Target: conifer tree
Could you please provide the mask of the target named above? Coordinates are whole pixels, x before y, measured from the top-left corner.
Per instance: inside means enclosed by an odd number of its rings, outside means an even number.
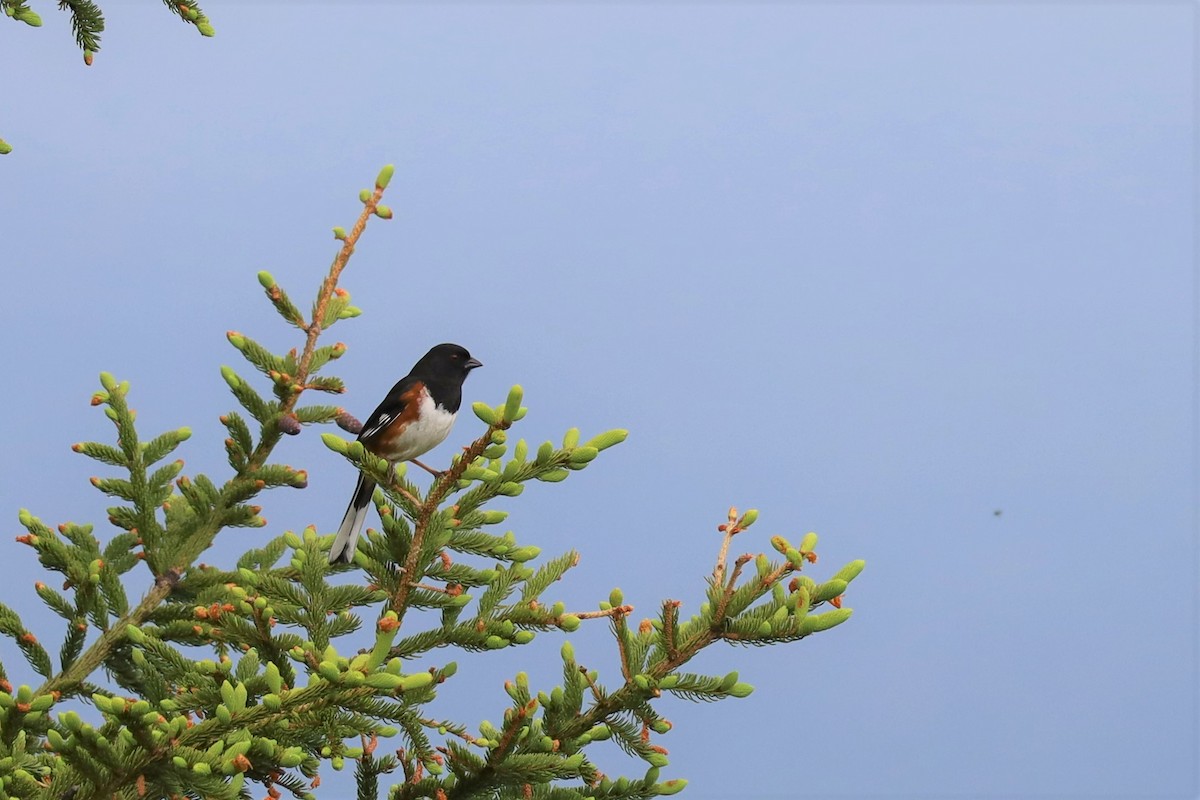
[[[546,594],[580,559],[573,550],[540,560],[540,548],[494,530],[507,516],[493,501],[518,497],[529,481],[562,482],[627,437],[617,429],[584,438],[576,428],[536,447],[509,435],[527,414],[520,385],[498,404],[474,403],[478,433],[425,491],[342,434],[323,433],[323,443],[379,482],[374,501],[381,525],[366,533],[350,566],[327,563],[332,536],[315,528],[273,535],[226,567],[198,561],[228,527],[265,528],[259,500],[269,489],[304,490],[308,473],[280,461],[287,439],[307,426],[332,424],[356,433],[357,422],[337,405],[312,401],[313,393],[340,393],[344,384],[326,371],[347,349],[321,340],[327,329],[360,313],[338,281],[369,220],[393,215],[380,201],[394,170],[389,165],[360,197],[364,209],[351,229],[333,229],[341,245],[307,315],[269,273],[257,275],[271,305],[299,334],[296,348],[280,355],[236,331],[227,340],[259,375],[224,366],[220,370],[239,407],[219,417],[226,429],[227,475],[188,474],[173,454],[191,435],[184,427],[143,440],[129,404],[130,384],[104,372],[92,401],[115,426],[115,441],[78,443],[72,448],[106,468],[92,484],[115,500],[107,518],[115,533],[100,536],[90,524],[48,525],[26,509],[18,515],[27,532],[18,538],[62,584],[36,583],[37,596],[65,622],[56,655],[7,605],[0,605],[0,633],[13,644],[0,652],[0,797],[50,799],[316,797],[322,771],[354,766],[359,800],[502,798],[641,798],[678,793],[687,781],[659,778],[669,759],[661,741],[671,728],[661,709],[663,695],[699,701],[746,697],[753,689],[737,673],[706,675],[684,671],[697,652],[720,642],[767,645],[796,642],[849,619],[840,597],[864,565],[854,560],[820,583],[804,572],[816,561],[816,534],[769,540],[779,557],[729,554],[734,540],[753,525],[759,513],[732,509],[722,524],[719,552],[695,613],[684,618],[680,600],[666,599],[639,623],[618,589],[593,610],[571,611]],[[537,634],[561,636],[589,623],[610,627],[620,672],[604,676],[580,663],[564,637],[560,686],[533,686],[523,672],[505,683],[499,724],[432,719],[426,707],[438,692],[454,691],[455,650],[470,658],[529,643]],[[631,758],[633,777],[604,776],[589,757],[589,744],[611,739]],[[15,688],[9,678],[15,649],[38,677]],[[362,626],[370,626],[369,646],[355,653],[347,646]],[[353,572],[353,582],[330,580]]]

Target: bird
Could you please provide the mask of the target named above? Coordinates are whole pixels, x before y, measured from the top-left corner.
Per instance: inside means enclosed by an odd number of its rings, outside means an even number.
[[[416,459],[447,439],[461,404],[463,384],[468,374],[483,365],[459,344],[443,343],[433,347],[416,363],[408,374],[397,382],[363,425],[357,437],[366,450],[388,461],[392,469],[398,463],[411,461],[434,474],[439,474]],[[358,538],[377,482],[360,471],[354,492],[329,553],[329,564],[352,563]]]

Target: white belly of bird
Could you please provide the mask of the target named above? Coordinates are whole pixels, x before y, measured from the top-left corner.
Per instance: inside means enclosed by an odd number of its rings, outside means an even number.
[[[389,460],[400,462],[419,457],[435,447],[447,438],[455,420],[454,414],[435,404],[430,395],[426,392],[422,394],[420,410],[416,419],[409,423],[403,434],[404,447],[389,455]]]

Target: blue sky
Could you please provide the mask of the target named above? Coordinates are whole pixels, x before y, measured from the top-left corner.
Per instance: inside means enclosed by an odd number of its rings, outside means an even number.
[[[296,343],[261,297],[254,273],[268,268],[298,300],[314,291],[335,250],[328,228],[354,221],[357,191],[392,161],[394,222],[372,224],[342,280],[365,315],[333,331],[350,349],[338,366],[350,389],[342,402],[363,416],[431,343],[459,340],[487,365],[468,381],[466,399],[498,402],[513,382],[526,386],[530,440],[625,426],[630,440],[564,484],[535,486],[507,506],[517,536],[552,553],[578,548],[583,563],[553,590],[572,607],[590,607],[616,585],[646,615],[669,595],[696,607],[719,542],[715,528],[731,503],[763,512],[742,549],[765,549],[770,533],[822,535],[817,578],[856,557],[869,563],[845,600],[856,612],[849,624],[790,647],[706,652],[697,669],[739,671],[758,690],[748,699],[711,705],[666,704],[672,762],[663,777],[689,777],[688,797],[1194,796],[1197,780],[1196,13],[1195,4],[350,4],[208,3],[217,38],[206,41],[153,5],[112,2],[96,66],[84,69],[62,14],[42,3],[43,29],[0,23],[0,61],[6,80],[0,134],[17,149],[0,161],[0,258],[10,282],[1,511],[15,534],[20,506],[51,522],[103,520],[106,503],[85,481],[96,469],[68,446],[110,436],[106,421],[86,404],[102,368],[131,381],[143,433],[188,424],[197,434],[182,450],[189,469],[225,475],[218,415],[233,406],[217,368],[238,361],[223,332],[234,328],[284,350]],[[209,561],[225,559],[285,529],[336,528],[354,478],[310,432],[285,443],[288,462],[310,470],[309,490],[266,497],[267,531],[231,531]],[[503,680],[524,667],[537,687],[556,681],[559,638],[543,635],[531,646],[461,663],[438,708],[472,722],[501,715]],[[31,588],[38,569],[30,550],[9,544],[3,598],[48,638],[52,629]],[[616,657],[601,624],[570,636],[583,661],[613,680]],[[464,418],[452,439],[470,440],[476,423]],[[350,787],[331,778],[326,797]]]

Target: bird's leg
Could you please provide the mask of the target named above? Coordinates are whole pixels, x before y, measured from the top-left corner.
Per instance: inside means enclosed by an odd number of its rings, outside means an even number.
[[[399,484],[399,478],[396,469],[398,464],[394,462],[389,462],[388,475],[390,486],[397,490],[416,507],[420,507],[420,501],[401,486]]]
[[[435,479],[439,478],[446,473],[432,468],[424,464],[420,461],[414,458],[415,459],[410,459],[410,462],[425,470],[435,477]]]

